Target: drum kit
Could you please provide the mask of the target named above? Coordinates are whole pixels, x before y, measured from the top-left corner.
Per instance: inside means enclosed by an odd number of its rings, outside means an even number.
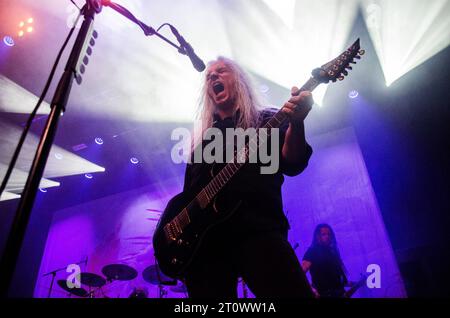
[[[151,265],[144,270],[142,274],[145,281],[153,285],[158,286],[159,292],[159,298],[163,298],[167,295],[167,291],[165,290],[166,286],[169,287],[172,292],[179,293],[183,293],[187,298],[187,290],[184,284],[167,276],[162,273],[157,265]]]
[[[75,296],[85,298],[95,298],[100,292],[103,298],[109,298],[103,291],[104,287],[116,281],[130,281],[134,279],[138,276],[138,272],[133,268],[124,264],[111,264],[103,267],[102,272],[103,276],[93,273],[84,272],[80,274],[80,284],[84,287],[69,287],[66,280],[62,279],[57,281],[57,285],[63,290],[68,293],[69,297]],[[166,276],[160,270],[156,264],[143,269],[142,277],[146,282],[158,287],[159,294],[159,298],[163,298],[168,295],[167,287],[174,293],[183,294],[187,298],[187,291],[186,287],[183,283]],[[147,288],[137,288],[137,286],[127,298],[148,298]]]

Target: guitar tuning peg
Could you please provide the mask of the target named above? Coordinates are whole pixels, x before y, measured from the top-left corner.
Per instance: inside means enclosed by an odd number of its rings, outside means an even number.
[[[343,73],[346,77],[348,74],[349,73],[345,70],[343,70]]]
[[[353,60],[349,62],[352,64],[358,64]]]
[[[336,83],[336,79],[332,79],[333,84],[335,81]]]
[[[361,56],[357,55],[354,57],[357,59],[361,59]]]
[[[344,76],[339,76],[341,77],[338,77],[339,82],[340,81],[344,80]]]
[[[348,65],[347,67],[346,65],[346,69],[351,70],[352,70],[352,67]]]
[[[359,52],[359,55],[364,55],[365,54],[365,50],[364,49],[360,49],[362,50],[359,50],[358,54]]]

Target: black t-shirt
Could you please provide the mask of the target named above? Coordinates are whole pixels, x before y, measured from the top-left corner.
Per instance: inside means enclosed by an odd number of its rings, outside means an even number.
[[[299,163],[288,163],[282,160],[281,152],[286,132],[289,125],[287,121],[279,128],[279,156],[280,162],[278,171],[274,174],[260,174],[260,164],[254,163],[248,163],[242,167],[218,195],[223,201],[230,202],[243,201],[232,218],[220,226],[227,231],[231,230],[241,232],[275,230],[288,231],[289,225],[283,211],[281,188],[284,181],[284,174],[291,176],[297,175],[305,169],[313,150],[308,143],[305,155]],[[188,164],[186,168],[184,187],[184,191],[199,191],[211,178],[210,169],[215,165],[215,172],[220,171],[220,164],[208,164],[204,162]],[[226,135],[226,128],[236,128],[236,115],[223,119],[215,115],[213,126],[221,130],[225,145]],[[260,114],[258,127],[263,127],[272,116],[276,113],[276,109],[264,109]],[[203,143],[202,147],[208,144],[208,141]]]
[[[347,279],[341,264],[340,259],[333,250],[333,249],[327,246],[319,245],[314,245],[309,248],[302,259],[311,262],[310,272],[311,274],[313,288],[316,288],[320,295],[335,291],[343,290],[347,283]]]

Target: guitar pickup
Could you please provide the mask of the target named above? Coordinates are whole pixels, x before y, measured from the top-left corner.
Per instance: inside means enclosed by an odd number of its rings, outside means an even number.
[[[168,223],[164,226],[164,232],[165,230],[166,237],[169,242],[174,241],[176,241],[182,233],[182,231],[177,224],[173,221]]]

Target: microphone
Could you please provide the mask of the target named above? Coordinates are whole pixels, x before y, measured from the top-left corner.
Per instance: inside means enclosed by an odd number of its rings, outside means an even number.
[[[185,54],[188,56],[191,61],[191,62],[194,67],[198,72],[203,72],[206,67],[203,61],[197,56],[192,47],[179,33],[177,29],[171,25],[169,25],[173,34],[174,34],[180,44],[181,47],[184,48],[184,51],[180,49],[180,53]]]

